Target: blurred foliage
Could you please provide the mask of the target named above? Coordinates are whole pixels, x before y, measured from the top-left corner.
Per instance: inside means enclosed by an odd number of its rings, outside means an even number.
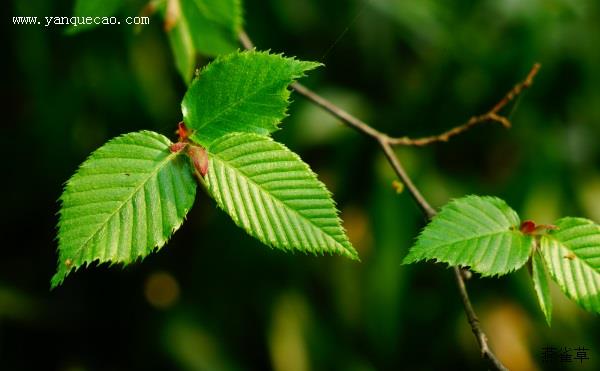
[[[186,223],[163,251],[127,269],[103,267],[81,271],[59,290],[47,291],[56,260],[56,202],[65,181],[92,150],[116,135],[147,128],[173,136],[185,88],[175,67],[161,20],[155,18],[137,34],[133,26],[104,26],[69,37],[60,27],[2,25],[8,43],[2,83],[3,108],[8,112],[2,137],[4,167],[2,228],[4,239],[0,270],[0,369],[7,370],[239,370],[323,370],[482,369],[477,346],[468,326],[449,271],[441,265],[426,264],[404,267],[399,264],[425,221],[406,192],[398,194],[392,186],[393,175],[373,142],[341,127],[298,96],[276,139],[300,153],[334,193],[348,232],[363,261],[359,264],[340,257],[314,257],[286,254],[265,248],[233,225],[201,194]],[[544,65],[534,85],[511,108],[512,131],[486,124],[448,143],[421,149],[402,148],[398,152],[423,193],[438,207],[463,194],[492,194],[503,198],[523,216],[546,224],[560,215],[578,215],[600,221],[600,55],[600,3],[591,0],[421,1],[385,0],[245,0],[245,27],[259,48],[326,63],[305,82],[381,130],[398,135],[426,135],[444,130],[488,109],[537,61]],[[553,327],[546,327],[525,269],[515,275],[497,280],[475,279],[469,282],[470,292],[493,347],[504,362],[515,370],[555,369],[594,370],[600,368],[600,321],[568,300],[551,284],[554,303]],[[73,1],[16,0],[8,3],[8,14],[34,16],[72,15]],[[570,364],[541,362],[543,346],[570,347],[586,346],[590,360]],[[143,0],[130,0],[118,14],[136,16],[145,4]]]

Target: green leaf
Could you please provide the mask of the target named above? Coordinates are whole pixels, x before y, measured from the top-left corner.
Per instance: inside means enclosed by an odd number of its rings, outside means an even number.
[[[501,275],[517,269],[526,263],[534,245],[533,237],[522,234],[519,230],[520,223],[518,215],[503,200],[493,197],[468,196],[453,201],[442,208],[440,212],[421,233],[416,243],[404,260],[404,264],[433,259],[454,266],[470,266],[471,270],[479,273],[483,276]]]
[[[181,0],[184,13],[189,22],[192,36],[195,45],[199,53],[209,56],[217,56],[235,51],[239,46],[238,35],[242,28],[242,8],[240,0]]]
[[[230,31],[236,36],[238,32],[240,32],[242,28],[242,9],[241,0],[194,0],[201,14],[207,19],[216,24],[217,24]]]
[[[532,256],[532,261],[531,273],[534,289],[541,309],[549,326],[551,325],[552,309],[552,304],[548,278],[545,264],[538,250]]]
[[[235,51],[238,47],[238,35],[242,27],[242,9],[240,0],[167,0],[167,6],[162,8],[163,17],[175,17],[166,23],[173,22],[173,27],[168,30],[169,39],[178,70],[186,83],[190,82],[195,68],[197,54],[202,54],[208,56],[217,56]]]
[[[563,292],[586,310],[600,313],[600,226],[589,220],[581,218],[573,218],[569,217],[558,220],[555,225],[558,229],[541,238],[541,251],[550,273]]]
[[[123,0],[77,0],[74,9],[74,17],[111,17],[116,13],[123,3]],[[92,29],[97,27],[97,24],[82,24],[77,26],[71,25],[65,30],[69,34],[73,34]]]
[[[309,167],[294,153],[268,137],[246,133],[233,133],[215,141],[209,148],[209,166],[206,180],[208,190],[219,206],[230,215],[236,224],[267,245],[285,250],[297,250],[309,253],[336,253],[358,260],[357,254],[348,239],[338,217],[338,213],[330,194]]]
[[[169,150],[171,142],[165,137],[154,132],[142,131],[121,136],[110,141],[94,152],[81,166],[76,173],[67,183],[61,199],[62,204],[58,229],[59,257],[57,272],[52,279],[52,287],[58,286],[71,271],[94,262],[130,263],[149,254],[157,247],[163,246],[169,237],[182,223],[195,198],[196,184],[187,158]]]
[[[278,129],[278,124],[286,115],[290,92],[287,88],[292,81],[303,76],[305,71],[315,68],[320,64],[309,62],[305,62],[264,52],[249,51],[240,53],[235,53],[219,58],[204,68],[199,77],[195,79],[183,99],[182,108],[184,121],[189,128],[196,130],[191,139],[207,147],[212,141],[232,132],[245,132],[266,135]]]
[[[181,10],[179,7],[179,0],[172,0],[172,6],[177,7],[174,11],[177,18],[173,27],[167,32],[172,51],[174,55],[175,63],[178,71],[187,84],[191,81],[195,69],[196,61],[196,50],[190,31],[187,19],[181,15]]]

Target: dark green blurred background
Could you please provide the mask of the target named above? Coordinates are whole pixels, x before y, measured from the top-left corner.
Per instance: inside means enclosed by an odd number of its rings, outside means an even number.
[[[269,250],[240,230],[202,193],[185,223],[165,248],[138,264],[126,268],[101,266],[73,273],[61,287],[49,293],[49,280],[56,266],[55,216],[62,186],[88,154],[109,139],[123,133],[149,128],[173,137],[176,123],[181,119],[179,103],[185,91],[158,18],[138,33],[130,26],[103,27],[67,37],[61,27],[13,26],[9,17],[71,15],[72,1],[17,0],[10,2],[2,24],[5,43],[2,84],[3,125],[2,250],[0,261],[0,370],[400,370],[484,369],[448,268],[437,264],[399,265],[425,220],[406,192],[398,195],[391,186],[394,175],[374,144],[345,127],[298,96],[276,138],[303,156],[333,192],[349,234],[363,261],[359,264],[340,257],[314,257]],[[246,28],[258,47],[327,64],[303,82],[378,128],[395,135],[425,135],[438,133],[490,108],[536,61],[544,65],[532,89],[509,109],[514,127],[510,132],[495,124],[482,126],[448,143],[420,149],[401,148],[398,153],[426,197],[438,208],[452,198],[472,193],[501,196],[525,218],[548,224],[563,215],[584,216],[600,222],[600,4],[596,1],[557,0],[453,1],[354,0],[245,0]],[[506,365],[517,370],[555,369],[600,370],[600,320],[573,305],[553,285],[554,321],[549,329],[538,307],[525,269],[502,279],[474,279],[468,282],[472,298],[494,349]],[[589,361],[573,363],[541,363],[544,346],[588,348]],[[136,15],[145,1],[129,0],[121,15]],[[331,47],[347,27],[347,34]]]

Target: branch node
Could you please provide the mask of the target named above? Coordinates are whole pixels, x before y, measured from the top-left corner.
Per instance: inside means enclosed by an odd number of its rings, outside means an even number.
[[[505,117],[497,114],[493,112],[490,112],[486,117],[488,121],[495,121],[500,123],[504,128],[509,129],[513,126],[512,125],[510,121]]]

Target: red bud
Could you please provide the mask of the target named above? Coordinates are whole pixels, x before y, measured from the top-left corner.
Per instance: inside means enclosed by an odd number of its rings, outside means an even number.
[[[207,153],[205,149],[199,146],[194,146],[190,145],[187,152],[190,157],[195,168],[203,177],[207,174],[208,170],[208,157]]]
[[[181,152],[180,151],[187,146],[187,143],[183,142],[178,142],[171,144],[170,149],[170,151],[173,153]]]
[[[520,231],[525,234],[533,234],[536,230],[537,229],[536,224],[534,221],[530,220],[523,221],[520,227]]]
[[[184,123],[183,121],[178,123],[178,128],[175,133],[179,136],[179,141],[183,142],[187,140],[192,133],[191,132]]]

